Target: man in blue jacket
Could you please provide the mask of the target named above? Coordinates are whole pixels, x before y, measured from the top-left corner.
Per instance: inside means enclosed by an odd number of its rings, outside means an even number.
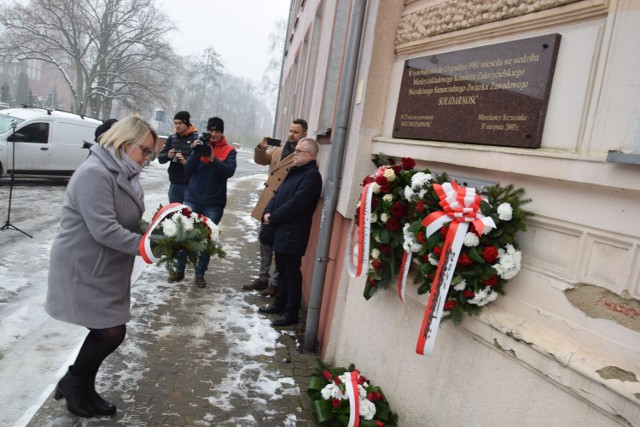
[[[227,199],[227,180],[234,175],[237,164],[236,160],[237,152],[226,140],[224,134],[224,123],[222,119],[217,117],[213,117],[208,120],[207,127],[210,137],[209,141],[195,140],[194,148],[184,167],[185,174],[189,180],[188,190],[185,202],[195,213],[199,213],[209,218],[217,225],[221,220]],[[203,275],[208,268],[210,256],[202,253],[196,266],[195,279],[196,286],[203,288],[207,285]],[[178,266],[175,281],[184,279],[185,263],[178,259]]]
[[[322,180],[316,160],[319,149],[317,141],[310,138],[303,138],[298,143],[294,151],[294,160],[290,171],[266,207],[262,217],[264,223],[275,227],[275,233],[273,247],[275,255],[279,281],[275,302],[268,306],[259,308],[260,313],[278,313],[283,315],[271,323],[275,326],[285,326],[297,323],[301,303],[302,287],[301,258],[305,253],[309,239],[313,215],[322,192]]]

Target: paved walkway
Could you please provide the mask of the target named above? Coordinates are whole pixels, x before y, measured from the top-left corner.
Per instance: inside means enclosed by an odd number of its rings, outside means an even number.
[[[133,315],[124,344],[106,360],[98,376],[98,390],[118,407],[117,415],[86,420],[75,417],[66,411],[64,400],[57,402],[49,396],[27,426],[125,425],[130,426],[316,426],[305,391],[317,356],[299,353],[305,326],[282,328],[278,334],[269,325],[269,317],[257,314],[257,308],[272,300],[261,296],[256,291],[244,292],[239,288],[256,276],[258,265],[257,225],[247,219],[262,181],[252,177],[243,177],[235,182],[221,225],[223,240],[228,256],[223,260],[212,258],[206,277],[208,285],[204,290],[193,286],[193,271],[188,268],[186,280],[178,284],[166,283],[166,272],[154,266],[148,267],[133,287]]]

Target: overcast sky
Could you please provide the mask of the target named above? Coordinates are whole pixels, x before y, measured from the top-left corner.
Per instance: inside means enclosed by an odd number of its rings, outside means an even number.
[[[250,78],[256,83],[260,82],[268,56],[268,37],[274,26],[274,22],[281,18],[286,21],[289,12],[290,0],[157,0],[160,8],[177,24],[178,28],[173,37],[175,49],[181,54],[197,54],[204,51],[207,47],[212,47],[221,57],[227,71],[236,76]]]
[[[174,45],[179,54],[185,55],[202,53],[207,47],[212,47],[220,55],[227,72],[233,75],[252,79],[256,83],[260,83],[268,56],[268,38],[276,20],[281,18],[287,21],[291,0],[156,0],[158,7],[166,13],[176,24],[178,28],[173,34]],[[14,0],[0,0],[0,5],[13,4]],[[16,0],[25,5],[29,0]]]

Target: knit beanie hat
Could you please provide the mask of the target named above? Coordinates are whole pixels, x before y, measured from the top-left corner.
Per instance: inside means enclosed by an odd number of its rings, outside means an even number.
[[[178,120],[182,121],[185,125],[190,126],[190,113],[186,111],[180,111],[174,115],[174,121]]]
[[[104,133],[110,129],[113,125],[115,123],[119,120],[115,119],[108,119],[96,128],[95,133],[95,141],[97,142],[99,137]]]
[[[210,131],[215,130],[224,133],[224,122],[221,118],[217,117],[213,117],[208,120],[207,125],[207,130]]]

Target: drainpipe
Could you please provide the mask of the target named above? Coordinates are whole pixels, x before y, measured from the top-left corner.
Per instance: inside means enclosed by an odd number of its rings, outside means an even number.
[[[316,251],[307,316],[303,350],[308,353],[316,351],[319,318],[327,266],[330,241],[339,192],[345,145],[348,133],[347,131],[354,91],[361,39],[364,24],[366,5],[366,0],[354,0],[350,20],[344,66],[340,84],[340,88],[335,126],[335,136],[332,144],[325,185],[325,194],[319,230],[319,238]]]
[[[289,34],[291,20],[293,11],[293,0],[290,4],[290,8],[289,15],[286,27],[286,32],[284,36],[284,41],[282,55],[281,65],[280,70],[279,83],[277,96],[275,114],[272,135],[275,137],[277,133],[278,118],[278,114],[280,105],[280,100],[282,88],[284,69],[285,57],[285,53],[287,50],[287,46]]]

